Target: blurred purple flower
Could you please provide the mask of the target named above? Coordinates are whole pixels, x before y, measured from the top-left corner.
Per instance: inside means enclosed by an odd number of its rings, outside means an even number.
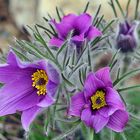
[[[11,50],[7,58],[7,63],[8,64],[0,65],[0,82],[4,83],[4,85],[0,90],[0,116],[17,113],[15,112],[17,111],[21,111],[22,113],[21,119],[23,127],[26,131],[29,131],[29,127],[31,123],[35,118],[38,113],[45,107],[47,107],[53,104],[55,100],[53,97],[54,96],[56,91],[59,84],[59,75],[55,69],[54,70],[53,66],[43,60],[37,62],[33,64],[29,63],[21,62]]]
[[[94,38],[102,35],[101,31],[99,31],[96,27],[92,26],[92,18],[89,14],[85,13],[84,13],[80,15],[79,16],[74,14],[69,14],[63,17],[63,18],[60,23],[56,23],[55,19],[54,21],[53,19],[51,22],[54,26],[57,32],[57,37],[55,37],[51,38],[50,42],[48,43],[52,46],[61,47],[64,42],[67,38],[68,35],[72,30],[73,32],[71,40],[73,44],[74,43],[77,46],[82,45],[80,44],[86,40],[84,39],[90,40],[94,39]]]
[[[87,78],[84,85],[84,90],[71,97],[71,104],[69,110],[69,115],[80,117],[82,121],[84,121],[87,126],[94,128],[96,133],[98,133],[105,126],[117,132],[122,132],[128,121],[128,114],[126,111],[124,104],[121,99],[118,93],[113,87],[112,81],[111,80],[109,71],[110,71],[109,67],[106,67],[99,70],[95,73],[90,73]]]
[[[126,20],[124,23],[120,23],[119,26],[119,32],[117,36],[117,48],[121,50],[121,52],[125,53],[134,51],[134,50],[136,47],[136,39],[134,35],[134,31],[136,27],[136,24],[134,24],[130,25]]]

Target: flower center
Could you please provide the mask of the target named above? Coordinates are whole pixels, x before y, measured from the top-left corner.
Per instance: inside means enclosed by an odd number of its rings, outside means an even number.
[[[32,74],[32,82],[33,80],[32,86],[36,88],[38,90],[37,93],[39,95],[45,95],[47,90],[46,91],[46,86],[48,82],[48,76],[44,70],[38,70]]]
[[[107,105],[105,99],[105,93],[101,90],[102,91],[97,90],[95,94],[92,96],[91,95],[92,108],[93,110],[102,108],[103,107],[106,105]]]

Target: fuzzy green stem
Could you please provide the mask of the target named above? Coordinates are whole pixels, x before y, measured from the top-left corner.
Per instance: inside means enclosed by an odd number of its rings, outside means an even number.
[[[90,129],[89,134],[89,140],[94,140],[94,131],[91,127]]]

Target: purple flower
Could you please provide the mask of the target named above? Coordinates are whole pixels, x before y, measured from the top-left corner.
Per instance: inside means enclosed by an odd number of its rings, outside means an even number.
[[[120,23],[119,26],[119,32],[117,36],[117,48],[121,50],[121,52],[125,53],[134,51],[134,50],[136,47],[136,39],[134,35],[134,32],[136,25],[132,24],[134,25],[130,25],[126,20],[124,23]]]
[[[51,22],[54,26],[56,30],[58,35],[52,38],[51,39],[49,43],[52,46],[61,47],[61,46],[67,38],[68,34],[72,31],[73,31],[72,37],[71,39],[72,43],[76,44],[76,46],[82,45],[80,44],[85,41],[85,39],[91,40],[94,39],[94,38],[102,35],[101,31],[99,31],[96,27],[92,26],[92,18],[89,14],[85,13],[84,13],[80,15],[79,16],[74,14],[69,14],[63,17],[63,18],[60,23],[56,23],[55,19],[54,21],[53,19]]]
[[[33,64],[29,63],[21,62],[11,50],[7,58],[7,64],[0,65],[0,82],[4,83],[4,85],[0,90],[0,116],[17,113],[15,112],[18,111],[22,112],[21,120],[22,122],[23,127],[27,132],[29,129],[29,127],[31,123],[35,118],[38,113],[45,107],[47,107],[53,104],[55,100],[53,97],[54,96],[56,91],[59,84],[59,75],[52,65],[43,60],[37,62]]]
[[[84,85],[84,90],[71,97],[71,104],[69,110],[69,115],[80,117],[83,122],[88,126],[94,128],[96,133],[98,133],[105,126],[117,132],[122,132],[125,126],[128,121],[128,114],[126,111],[124,104],[121,99],[118,93],[113,87],[112,81],[111,80],[109,71],[109,67],[106,67],[99,70],[95,73],[91,73],[88,75]]]

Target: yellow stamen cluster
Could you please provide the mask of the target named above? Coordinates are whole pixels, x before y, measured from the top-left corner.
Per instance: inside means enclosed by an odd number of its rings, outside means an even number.
[[[105,93],[101,90],[102,91],[97,90],[95,94],[91,97],[92,107],[93,110],[97,109],[101,109],[100,108],[105,106],[106,104],[107,106],[105,99]]]
[[[39,95],[45,95],[47,90],[46,91],[46,86],[48,82],[48,77],[45,71],[43,70],[38,70],[32,74],[32,82],[33,80],[32,86],[36,88],[38,90],[37,93]]]

